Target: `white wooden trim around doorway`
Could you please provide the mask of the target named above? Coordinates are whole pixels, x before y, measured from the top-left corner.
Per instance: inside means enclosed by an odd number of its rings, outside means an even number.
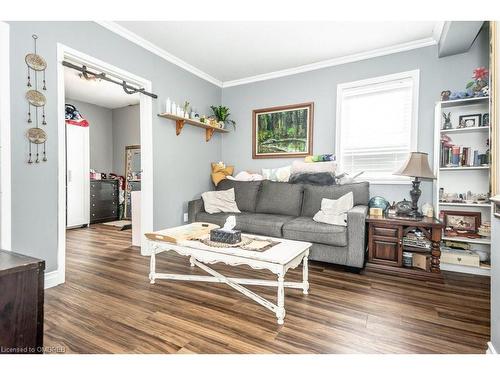
[[[57,74],[58,136],[58,256],[57,283],[52,283],[53,286],[65,282],[66,236],[66,163],[65,156],[66,152],[65,131],[65,103],[64,68],[61,61],[68,60],[76,64],[85,65],[89,68],[123,79],[130,83],[141,87],[150,92],[152,91],[152,85],[150,81],[62,44],[57,43]],[[142,169],[141,182],[141,230],[143,232],[153,232],[153,161],[152,110],[152,98],[145,95],[140,95],[140,126],[141,148],[141,165]],[[146,256],[150,253],[145,236],[141,242],[141,254]]]
[[[10,129],[11,125],[10,120],[10,63],[9,24],[0,21],[0,159],[1,163],[0,172],[0,205],[1,209],[0,222],[0,247],[4,250],[11,250],[11,162]]]

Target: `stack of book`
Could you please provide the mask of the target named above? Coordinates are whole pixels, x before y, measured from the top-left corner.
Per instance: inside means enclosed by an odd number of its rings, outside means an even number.
[[[485,154],[479,154],[479,150],[474,150],[470,147],[464,147],[445,143],[441,143],[441,167],[475,167],[488,164],[487,155]]]

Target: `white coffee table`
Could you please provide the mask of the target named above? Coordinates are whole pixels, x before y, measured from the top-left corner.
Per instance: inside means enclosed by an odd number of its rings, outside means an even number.
[[[284,287],[302,289],[304,294],[308,294],[309,285],[308,278],[308,254],[312,243],[260,236],[248,235],[260,239],[270,239],[279,243],[271,248],[262,252],[246,250],[239,248],[218,248],[210,247],[196,240],[185,240],[174,244],[149,238],[151,253],[149,278],[152,285],[158,279],[206,282],[214,282],[225,283],[275,313],[279,324],[283,324],[285,315],[284,298]],[[212,276],[205,276],[174,274],[156,272],[156,266],[155,255],[164,251],[173,251],[188,258],[192,267],[198,266]],[[254,269],[266,269],[277,275],[277,281],[258,279],[247,279],[226,277],[206,265],[215,263],[221,263],[231,266],[246,265]],[[277,305],[276,305],[241,285],[253,285],[277,287]],[[284,282],[285,274],[290,269],[296,268],[302,261],[303,267],[303,275],[302,282]]]

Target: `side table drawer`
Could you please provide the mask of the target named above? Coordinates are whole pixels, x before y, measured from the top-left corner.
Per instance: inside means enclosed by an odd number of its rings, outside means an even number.
[[[393,227],[377,226],[373,226],[373,235],[387,237],[398,238],[398,227]]]

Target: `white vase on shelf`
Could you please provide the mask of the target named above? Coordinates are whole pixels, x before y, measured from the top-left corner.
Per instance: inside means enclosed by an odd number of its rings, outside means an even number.
[[[166,108],[165,113],[171,113],[171,103],[172,105],[170,98],[167,98],[166,103]]]
[[[171,105],[171,109],[170,113],[174,115],[176,115],[176,106],[175,102],[172,101]]]

